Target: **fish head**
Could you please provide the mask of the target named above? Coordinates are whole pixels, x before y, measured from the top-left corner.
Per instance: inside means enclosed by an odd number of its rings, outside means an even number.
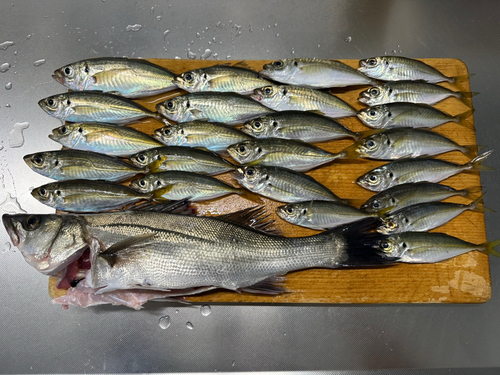
[[[246,133],[256,138],[264,138],[271,137],[274,129],[276,129],[278,125],[278,122],[270,116],[261,116],[261,117],[245,122],[242,130]]]
[[[241,142],[229,146],[227,149],[228,152],[233,159],[240,164],[250,163],[259,159],[263,156],[263,150],[261,146],[256,141],[252,140],[249,140]]]
[[[386,71],[390,69],[391,65],[389,59],[381,56],[382,57],[373,57],[365,59],[359,61],[359,66],[358,71],[372,78],[379,78],[385,75]]]
[[[59,188],[59,184],[57,182],[53,183],[50,183],[39,187],[32,190],[31,195],[40,202],[48,206],[56,208],[63,206],[66,200],[66,196],[65,192]]]
[[[189,92],[195,92],[204,91],[208,85],[209,78],[206,72],[202,69],[198,69],[194,70],[188,71],[176,76],[174,79],[174,83],[180,88],[185,90]]]
[[[81,142],[85,139],[88,132],[83,123],[75,123],[71,124],[66,124],[52,130],[52,134],[49,134],[49,138],[59,143],[68,148],[73,148],[77,144]]]
[[[186,140],[185,132],[180,125],[176,124],[170,124],[158,129],[156,129],[154,133],[154,137],[163,144],[171,146],[176,145],[182,145]]]
[[[284,101],[288,100],[287,94],[288,94],[287,86],[281,85],[271,85],[256,89],[255,89],[253,94],[249,97],[272,109],[276,109]]]
[[[357,117],[364,123],[370,127],[375,128],[381,128],[391,119],[392,115],[387,105],[377,105],[360,110],[357,114]]]
[[[54,71],[54,73],[52,76],[55,80],[72,90],[77,91],[90,90],[95,89],[94,85],[96,82],[94,75],[96,73],[91,65],[90,65],[85,61],[82,61],[74,63],[62,67]]]
[[[160,188],[165,187],[161,179],[154,174],[150,174],[133,180],[130,183],[130,188],[142,193],[148,193]]]
[[[135,166],[143,168],[147,167],[149,165],[158,159],[158,153],[157,151],[153,149],[149,149],[151,150],[147,150],[139,152],[131,156],[130,157],[129,159]]]
[[[293,76],[294,72],[299,68],[299,61],[295,59],[285,59],[281,60],[277,60],[271,63],[265,64],[259,74],[262,77],[278,81],[283,81],[288,79]]]
[[[385,86],[380,85],[378,86],[374,86],[364,91],[359,94],[358,100],[363,103],[370,106],[387,103],[390,102],[390,97],[392,93],[392,89]]]
[[[85,237],[84,225],[81,219],[73,215],[58,215],[54,214],[44,215],[18,214],[13,215],[5,214],[2,217],[3,224],[7,231],[14,246],[18,248],[25,259],[30,265],[40,272],[47,275],[55,274],[78,258],[87,247],[87,240]]]
[[[68,94],[61,94],[48,97],[39,101],[38,104],[40,108],[50,115],[61,120],[65,120],[67,116],[74,113],[73,104]]]
[[[360,157],[377,158],[381,152],[383,152],[387,143],[388,139],[387,135],[383,133],[378,133],[367,137],[357,142],[353,145],[355,149],[356,154]]]
[[[262,189],[266,184],[269,178],[265,167],[257,166],[240,166],[231,172],[231,176],[237,180],[241,185],[252,191],[258,191]]]
[[[189,121],[194,119],[190,114],[190,103],[189,99],[184,98],[184,95],[182,95],[177,97],[171,98],[167,100],[156,105],[156,109],[158,113],[169,120],[172,120],[178,122],[182,122]]]
[[[396,214],[389,215],[383,218],[381,223],[377,226],[376,231],[383,234],[392,234],[404,232],[410,230],[409,225],[409,219],[401,213],[394,213]]]
[[[397,233],[396,235],[391,235],[387,236],[382,239],[378,240],[375,245],[384,257],[389,258],[401,258],[407,250],[408,246]]]
[[[310,215],[309,209],[306,204],[302,203],[291,203],[286,205],[280,206],[276,209],[276,214],[284,220],[293,224],[300,225],[305,222],[309,221]]]
[[[56,153],[52,152],[40,152],[42,153],[37,153],[25,155],[23,159],[30,168],[35,171],[45,176],[50,176],[51,172],[57,170],[61,169],[61,163]]]
[[[397,184],[397,179],[393,172],[383,166],[383,167],[376,168],[359,177],[356,181],[357,184],[371,191],[382,191],[388,188]]]
[[[396,199],[382,191],[381,193],[377,194],[369,199],[360,207],[364,212],[371,213],[375,213],[379,212],[383,210],[386,212],[385,210],[395,206],[397,204]]]

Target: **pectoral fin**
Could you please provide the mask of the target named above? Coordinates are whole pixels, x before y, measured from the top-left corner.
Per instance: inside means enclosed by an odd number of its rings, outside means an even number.
[[[157,233],[146,233],[144,234],[127,238],[112,245],[98,255],[105,259],[109,263],[111,267],[114,265],[116,258],[116,253],[136,245],[147,242],[149,240],[154,237]]]

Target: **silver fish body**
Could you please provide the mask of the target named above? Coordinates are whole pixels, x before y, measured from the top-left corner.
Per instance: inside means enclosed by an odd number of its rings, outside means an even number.
[[[450,97],[454,97],[465,102],[469,106],[469,100],[474,94],[466,92],[456,92],[438,85],[424,82],[402,81],[396,81],[394,82],[388,82],[383,85],[374,86],[360,93],[358,100],[363,103],[370,106],[379,105],[390,103],[401,102],[420,103],[432,105]]]
[[[251,97],[256,101],[264,105],[277,111],[297,110],[298,111],[319,111],[324,115],[331,118],[339,118],[352,116],[356,116],[356,110],[347,103],[334,95],[317,90],[295,86],[279,85],[270,85],[255,90]]]
[[[233,93],[223,93],[200,92],[178,96],[157,104],[156,108],[159,113],[166,118],[178,122],[184,122],[202,120],[204,121],[225,123],[231,125],[241,123],[264,114],[273,112],[272,110],[244,96]]]
[[[159,118],[157,113],[153,112],[129,99],[116,95],[95,91],[75,91],[52,96],[43,99],[38,102],[39,106],[48,114],[62,121],[75,122],[98,122],[118,124],[127,124],[148,117]]]
[[[253,192],[280,202],[290,203],[313,200],[318,200],[344,202],[327,188],[308,175],[285,168],[280,167],[262,166],[241,166],[231,173],[232,177],[236,179],[238,183]]]
[[[466,197],[470,199],[476,199],[481,190],[480,186],[458,190],[448,186],[430,182],[424,182],[407,183],[394,186],[378,193],[371,197],[361,206],[361,210],[371,213],[383,211],[386,213],[393,212],[401,208],[422,203],[440,201],[455,196],[459,196]]]
[[[175,146],[164,146],[140,152],[130,157],[130,161],[135,165],[139,167],[148,167],[150,172],[171,171],[175,170],[180,171],[193,172],[211,175],[219,174],[229,171],[234,170],[235,166],[214,153],[189,147]]]
[[[233,127],[218,123],[213,123],[202,121],[189,122],[167,125],[155,131],[155,138],[162,143],[169,146],[202,147],[214,152],[225,151],[228,146],[239,142],[252,139],[252,137]]]
[[[500,243],[497,240],[490,243],[476,244],[464,241],[458,238],[442,233],[409,232],[390,235],[377,241],[376,246],[384,257],[390,259],[394,259],[398,262],[409,263],[434,263],[449,259],[474,250],[492,254],[497,256],[500,254],[492,248]]]
[[[229,146],[227,150],[231,156],[240,164],[245,164],[269,166],[279,166],[284,167],[298,171],[306,171],[344,156],[342,153],[331,153],[306,143],[286,139],[270,138],[264,138],[245,141]]]
[[[337,202],[315,200],[296,203],[291,203],[277,208],[276,212],[279,217],[290,223],[308,228],[320,230],[332,228],[369,218],[374,217],[374,215],[367,213],[349,205]]]
[[[361,85],[373,84],[373,80],[349,66],[339,61],[307,58],[293,58],[289,59],[278,60],[264,65],[263,69],[258,73],[262,76],[284,84],[295,85],[303,87],[321,89],[319,88],[341,87]]]
[[[148,135],[132,128],[110,124],[94,123],[75,123],[63,125],[53,130],[48,137],[66,147],[78,150],[98,152],[103,154],[117,156],[129,156],[138,152],[153,148],[163,146],[160,142]]]
[[[136,167],[122,160],[115,157],[93,152],[72,150],[58,150],[31,154],[24,156],[24,160],[32,170],[42,175],[59,181],[76,179],[99,180],[115,181],[117,182],[125,180],[137,174],[146,172],[143,168]]]
[[[94,90],[112,93],[129,98],[136,98],[155,95],[170,91],[177,88],[173,81],[175,75],[167,69],[152,63],[146,60],[114,57],[97,58],[79,61],[71,64],[66,65],[58,69],[54,73],[53,78],[57,81],[73,91],[83,91]]]
[[[410,157],[431,156],[453,151],[459,151],[470,157],[477,150],[477,146],[462,146],[442,135],[428,130],[413,128],[395,128],[381,131],[363,138],[342,151],[347,157],[358,158],[369,158],[379,160],[392,160]]]
[[[373,57],[359,61],[359,66],[358,71],[369,77],[383,81],[422,80],[431,83],[445,82],[454,83],[455,79],[452,77],[447,77],[435,68],[421,61],[414,59],[398,56],[381,56],[377,57]]]
[[[270,82],[260,77],[257,72],[237,66],[221,65],[217,65],[209,67],[203,68],[188,71],[176,76],[174,82],[178,87],[191,93],[196,92],[233,92],[244,95],[252,93],[254,89],[270,84]]]
[[[465,164],[461,165],[438,159],[426,159],[422,158],[397,160],[376,168],[359,177],[356,181],[357,184],[369,190],[379,192],[387,189],[393,186],[406,183],[426,181],[431,182],[438,182],[464,171],[491,170],[490,168],[481,164],[493,151],[487,151]]]
[[[458,123],[467,127],[472,127],[472,125],[464,120],[471,115],[473,111],[468,111],[458,115],[452,116],[437,109],[429,105],[425,104],[409,103],[403,102],[401,103],[388,103],[383,105],[379,105],[362,109],[358,112],[357,117],[366,125],[373,128],[382,129],[388,129],[400,127],[421,127],[432,128],[450,122]]]
[[[74,212],[91,212],[108,211],[121,208],[136,202],[150,200],[150,194],[140,193],[123,185],[109,182],[84,180],[70,180],[46,184],[34,189],[31,194],[35,198],[42,203],[50,207],[60,210]]]
[[[358,134],[348,129],[333,119],[312,112],[292,111],[282,111],[256,118],[245,123],[242,130],[246,133],[256,138],[274,138],[293,139],[311,143],[333,140],[343,138],[352,138],[357,139]]]

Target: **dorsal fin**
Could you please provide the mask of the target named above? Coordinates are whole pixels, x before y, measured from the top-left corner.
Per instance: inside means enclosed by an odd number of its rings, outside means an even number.
[[[282,234],[278,229],[273,227],[275,221],[268,219],[270,215],[265,213],[265,207],[261,206],[254,206],[235,212],[227,214],[216,216],[217,219],[231,224],[237,225],[241,227],[254,230],[263,233],[277,236]]]

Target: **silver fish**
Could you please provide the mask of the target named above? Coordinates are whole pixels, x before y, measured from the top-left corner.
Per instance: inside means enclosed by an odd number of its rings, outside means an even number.
[[[470,110],[454,116],[452,116],[426,104],[408,103],[387,103],[389,104],[380,105],[366,108],[359,111],[357,117],[366,125],[373,128],[382,129],[388,129],[400,127],[411,127],[415,128],[420,127],[433,128],[449,122],[456,123],[470,129],[474,129],[474,125],[465,119],[471,116],[474,111]]]
[[[322,114],[328,117],[335,118],[347,117],[356,115],[356,110],[347,103],[334,95],[317,90],[295,86],[277,85],[270,85],[255,90],[251,97],[256,101],[263,104],[268,107],[278,111],[293,110],[309,111],[313,110],[318,111]]]
[[[359,66],[358,71],[369,77],[380,80],[387,81],[391,81],[412,80],[410,81],[422,80],[430,83],[447,82],[454,84],[466,80],[469,76],[448,77],[435,68],[421,61],[414,59],[398,56],[381,56],[377,57],[373,57],[359,61]]]
[[[118,156],[129,156],[138,152],[153,148],[162,146],[162,144],[148,135],[132,128],[116,125],[97,123],[76,123],[72,124],[66,124],[52,130],[52,134],[48,137],[66,147],[78,150],[91,151],[98,152],[104,154]]]
[[[280,166],[299,171],[306,171],[344,156],[344,153],[331,153],[309,144],[293,140],[273,138],[265,138],[245,141],[229,146],[227,150],[231,157],[241,164],[272,166]]]
[[[389,213],[401,208],[421,203],[440,201],[455,196],[461,196],[470,199],[476,199],[481,193],[481,186],[457,190],[448,186],[430,182],[424,182],[408,183],[394,186],[375,195],[370,198],[361,206],[361,210],[371,213],[380,212]]]
[[[91,212],[108,211],[124,207],[136,202],[150,200],[150,194],[140,193],[123,185],[109,182],[84,180],[70,180],[46,184],[34,189],[31,193],[33,197],[42,203],[50,207],[60,210],[74,212]]]
[[[260,77],[258,73],[249,69],[243,68],[244,64],[241,63],[234,66],[224,65],[219,65],[187,71],[175,77],[174,82],[177,86],[189,92],[233,92],[244,95],[252,93],[255,89],[272,83]]]
[[[478,244],[470,243],[443,233],[410,232],[406,232],[388,236],[377,241],[375,246],[379,249],[382,255],[387,258],[406,263],[434,263],[449,259],[472,251],[479,251],[499,257],[500,253],[493,248],[500,245],[500,240]]]
[[[211,217],[201,217],[142,211],[121,212],[109,214],[77,215],[3,215],[2,220],[14,244],[29,263],[42,272],[68,261],[61,258],[61,247],[71,247],[73,254],[90,247],[91,253],[91,268],[82,282],[94,290],[89,292],[96,296],[115,291],[139,290],[170,291],[183,295],[217,288],[275,295],[286,291],[278,283],[283,281],[278,275],[305,268],[341,268],[379,265],[393,263],[377,254],[377,250],[363,245],[365,241],[359,226],[341,230],[331,230],[314,236],[293,238],[271,235],[249,227],[248,221],[263,227],[265,223],[259,210],[246,210],[219,218]]]
[[[76,91],[56,95],[48,97],[39,101],[38,104],[46,113],[62,121],[75,122],[98,122],[118,124],[127,124],[148,117],[160,119],[158,114],[149,110],[135,102],[129,99],[119,96],[96,91],[87,91],[77,92]]]
[[[480,171],[493,170],[491,168],[480,164],[493,152],[490,150],[478,156],[469,162],[461,165],[437,159],[426,159],[422,158],[397,160],[376,168],[359,177],[356,181],[357,184],[371,191],[382,191],[396,185],[413,182],[427,181],[432,182],[438,182],[464,171]]]
[[[72,150],[57,150],[26,155],[23,159],[30,168],[36,172],[42,175],[59,181],[77,179],[118,181],[123,181],[140,173],[144,173],[145,169],[136,167],[122,160],[115,157],[93,152]]]
[[[96,90],[111,93],[129,98],[136,98],[160,94],[176,89],[176,85],[173,82],[174,74],[167,69],[152,63],[146,60],[114,57],[96,58],[84,60],[63,66],[55,71],[52,77],[57,81],[73,91]]]
[[[339,61],[331,60],[324,60],[309,58],[292,58],[288,59],[279,60],[264,65],[263,69],[258,73],[262,76],[282,83],[309,88],[317,88],[344,87],[349,86],[373,84],[373,80],[362,74],[355,69]]]
[[[399,102],[403,102],[420,103],[432,105],[450,97],[454,97],[462,101],[471,108],[472,106],[471,98],[477,93],[458,91],[456,92],[438,85],[424,82],[402,81],[397,81],[393,82],[388,82],[383,85],[374,86],[360,93],[358,100],[363,103],[370,106]]]
[[[257,138],[274,138],[293,139],[311,143],[333,140],[343,138],[352,138],[357,139],[359,134],[351,131],[333,119],[312,112],[292,111],[283,111],[259,117],[246,122],[242,130],[246,133]]]
[[[272,199],[282,202],[289,203],[313,200],[318,200],[343,202],[341,198],[337,197],[334,193],[308,175],[288,169],[280,167],[248,166],[243,166],[235,169],[231,174],[238,182],[241,185],[253,192]]]
[[[218,123],[213,123],[202,121],[189,122],[167,125],[155,131],[155,138],[159,141],[166,145],[173,146],[202,147],[214,152],[225,151],[228,146],[238,142],[252,139],[252,137],[233,127]]]
[[[212,122],[220,122],[232,125],[240,123],[273,111],[266,107],[244,96],[233,93],[222,93],[201,92],[178,96],[167,100],[156,105],[157,111],[166,118],[178,122],[184,122],[201,120]]]
[[[409,157],[431,156],[453,151],[460,151],[468,157],[473,157],[477,152],[477,145],[462,146],[442,135],[428,130],[413,128],[395,128],[381,131],[370,135],[358,141],[341,152],[349,158],[369,158],[379,160],[391,160]]]
[[[304,202],[292,203],[276,208],[277,215],[287,222],[308,228],[320,230],[336,227],[376,216],[362,211],[349,205],[337,202],[313,200]]]
[[[385,234],[389,234],[405,232],[421,232],[433,229],[443,225],[457,216],[466,211],[483,212],[486,210],[482,204],[483,195],[481,196],[468,205],[444,202],[434,202],[422,203],[402,208],[392,213],[385,215],[382,222],[377,228],[377,232]]]
[[[214,153],[193,148],[177,146],[164,146],[140,152],[130,157],[130,161],[135,165],[139,167],[148,167],[150,172],[171,171],[182,171],[193,172],[211,175],[219,174],[229,171],[234,170],[235,166]]]

